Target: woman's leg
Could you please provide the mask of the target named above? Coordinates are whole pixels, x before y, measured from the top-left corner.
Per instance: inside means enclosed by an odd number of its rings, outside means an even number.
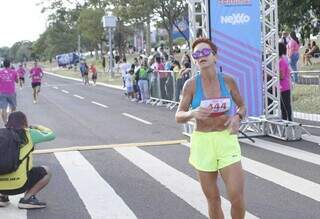
[[[293,121],[292,120],[292,115],[291,98],[291,94],[290,90],[285,91],[281,92],[281,106],[282,114],[285,115],[281,117],[285,120]]]
[[[244,219],[245,217],[245,213],[244,192],[244,174],[242,169],[241,162],[238,162],[221,169],[220,172],[221,175],[226,187],[229,199],[231,203],[231,215],[233,219]]]
[[[37,100],[37,90],[35,86],[33,89],[33,99],[35,103]]]
[[[138,82],[138,86],[140,90],[140,95],[141,101],[145,101],[145,96],[144,95],[145,93],[143,84],[143,80],[139,80]]]
[[[218,172],[207,172],[199,171],[198,173],[201,186],[204,193],[207,199],[209,215],[210,219],[224,219],[223,210],[222,212],[221,204],[221,200],[220,195],[217,184],[217,180]]]
[[[47,174],[25,193],[24,199],[28,199],[33,195],[35,195],[43,189],[49,182],[51,178],[51,173],[48,167],[44,166],[42,166],[45,170]]]

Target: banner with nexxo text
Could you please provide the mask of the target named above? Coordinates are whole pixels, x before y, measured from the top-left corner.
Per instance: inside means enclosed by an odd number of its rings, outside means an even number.
[[[245,101],[248,113],[246,114],[249,116],[259,116],[263,114],[263,81],[262,68],[261,33],[260,10],[260,0],[210,0],[209,10],[210,12],[210,34],[212,40],[218,47],[218,58],[217,69],[219,72],[221,66],[224,73],[232,75],[236,82]]]

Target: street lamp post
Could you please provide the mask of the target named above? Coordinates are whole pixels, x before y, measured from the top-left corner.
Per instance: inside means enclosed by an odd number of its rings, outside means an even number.
[[[109,72],[111,77],[113,77],[112,62],[113,57],[112,50],[112,32],[116,27],[116,17],[111,15],[104,15],[102,19],[103,27],[108,34],[105,36],[109,36],[106,38],[109,38]]]

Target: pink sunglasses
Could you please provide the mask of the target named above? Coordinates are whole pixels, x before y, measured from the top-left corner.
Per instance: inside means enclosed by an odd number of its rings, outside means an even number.
[[[207,57],[212,53],[213,55],[217,54],[211,49],[207,48],[203,48],[202,50],[198,50],[192,53],[192,57],[195,59],[199,59],[203,57]]]

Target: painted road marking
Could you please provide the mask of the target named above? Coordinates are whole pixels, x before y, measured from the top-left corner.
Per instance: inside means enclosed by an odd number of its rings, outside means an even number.
[[[175,169],[164,162],[155,157],[148,153],[136,147],[129,148],[116,148],[114,149],[123,156],[145,172],[163,185],[180,198],[196,209],[202,214],[208,217],[207,201],[201,189],[199,182],[190,177],[183,173]],[[232,218],[229,214],[230,210],[230,202],[221,196],[222,207],[225,213],[226,218]],[[246,218],[257,218],[257,217],[247,212]]]
[[[64,93],[69,94],[69,91],[64,90],[60,90]]]
[[[242,163],[244,170],[245,170],[255,175],[284,187],[292,191],[300,194],[320,202],[320,185],[309,180],[294,175],[273,167],[267,165],[247,158],[242,157]]]
[[[99,106],[106,108],[110,108],[109,107],[100,103],[94,101],[90,102],[92,103]]]
[[[75,152],[71,152],[55,153],[56,158],[57,158],[67,175],[83,202],[92,218],[114,218],[133,219],[137,218],[135,215],[122,199],[114,190],[99,174],[89,162],[82,156],[80,152]],[[85,179],[93,179],[91,180],[83,180]]]
[[[6,207],[1,208],[0,211],[0,218],[11,219],[27,219],[27,210],[22,209],[18,209],[18,206],[17,206],[20,199],[21,198],[25,195],[21,194],[20,195],[10,196],[10,205]]]
[[[297,159],[312,163],[318,165],[320,165],[320,155],[302,150],[287,146],[271,142],[258,139],[255,139],[256,143],[252,143],[251,141],[243,139],[239,139],[240,142],[245,143],[249,145],[274,152]]]
[[[136,120],[145,124],[152,125],[152,123],[150,122],[137,117],[127,113],[123,113],[121,114],[132,119]]]
[[[241,159],[242,165],[244,170],[251,173],[264,179],[272,182],[285,188],[320,202],[320,185],[316,183],[298,176],[291,174],[281,170],[248,158],[242,156],[242,161]],[[183,143],[183,145],[190,147],[190,143]]]
[[[75,97],[80,99],[84,99],[85,98],[81,96],[74,94],[76,95],[72,95]]]
[[[303,135],[302,136],[302,137],[304,140],[312,142],[317,144],[320,145],[320,137],[312,135],[308,136],[310,135],[305,134]]]
[[[43,154],[60,152],[75,151],[95,150],[103,149],[107,149],[121,147],[134,147],[153,146],[162,146],[182,144],[186,144],[188,142],[185,140],[172,140],[170,141],[166,141],[146,142],[136,143],[116,144],[103,145],[85,146],[81,146],[65,147],[49,149],[39,149],[34,151],[33,154]]]

